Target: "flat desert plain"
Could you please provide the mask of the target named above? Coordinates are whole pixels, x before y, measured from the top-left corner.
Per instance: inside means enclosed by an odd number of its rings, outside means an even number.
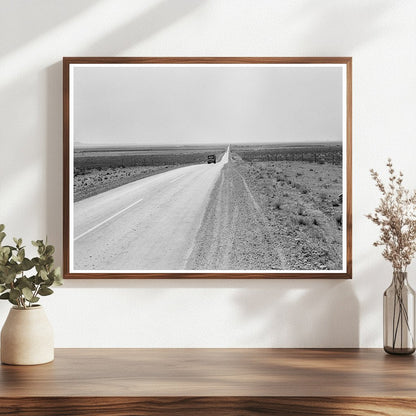
[[[242,145],[152,149],[106,149],[84,152],[75,156],[74,177],[75,214],[83,205],[84,212],[94,212],[94,201],[104,200],[93,195],[109,195],[108,200],[117,200],[117,213],[113,214],[110,207],[105,205],[100,223],[91,216],[89,224],[78,226],[83,232],[76,242],[79,252],[92,252],[89,241],[100,241],[99,255],[104,259],[108,258],[102,248],[108,235],[108,248],[114,251],[115,241],[122,241],[125,246],[134,248],[134,257],[127,254],[129,269],[172,270],[342,270],[342,194],[343,190],[342,149],[340,143],[317,143],[284,145]],[[121,269],[125,263],[104,266],[91,254],[92,259],[84,258],[81,269]],[[119,195],[132,199],[123,205],[119,196],[110,198],[110,190],[116,188]],[[207,164],[208,154],[216,154],[217,166]],[[111,257],[120,262],[123,256],[111,251]],[[145,179],[152,175],[156,178],[152,183]],[[112,219],[113,226],[107,223],[106,216]],[[123,229],[125,235],[116,236]],[[140,238],[147,243],[139,244]],[[122,225],[116,224],[124,219]]]

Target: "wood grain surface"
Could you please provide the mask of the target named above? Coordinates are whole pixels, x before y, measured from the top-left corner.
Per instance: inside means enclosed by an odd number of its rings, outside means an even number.
[[[268,414],[273,415],[416,415],[416,364],[413,356],[390,356],[377,349],[131,349],[57,349],[55,362],[39,366],[0,366],[0,414],[35,415],[246,415]]]

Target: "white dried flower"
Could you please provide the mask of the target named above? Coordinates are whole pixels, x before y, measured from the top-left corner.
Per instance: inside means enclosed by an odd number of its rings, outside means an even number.
[[[380,236],[373,246],[385,246],[382,254],[385,259],[391,262],[395,271],[406,271],[407,267],[411,262],[416,252],[416,191],[411,191],[407,189],[402,185],[403,179],[403,173],[396,174],[391,160],[389,157],[387,164],[389,175],[389,179],[386,185],[382,183],[377,172],[371,169],[370,173],[382,195],[379,206],[375,209],[374,214],[368,214],[366,217],[380,227]]]

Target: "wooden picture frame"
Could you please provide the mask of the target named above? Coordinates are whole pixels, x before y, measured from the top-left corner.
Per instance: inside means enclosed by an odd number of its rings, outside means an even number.
[[[82,279],[97,278],[211,279],[352,278],[352,57],[65,57],[63,61],[63,218],[64,278]]]

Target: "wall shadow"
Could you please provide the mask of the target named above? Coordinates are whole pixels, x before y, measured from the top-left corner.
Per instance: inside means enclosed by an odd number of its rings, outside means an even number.
[[[164,0],[159,2],[139,15],[132,18],[130,22],[117,29],[112,31],[94,43],[85,48],[83,52],[84,56],[118,56],[127,49],[149,38],[153,35],[167,28],[205,4],[203,0],[175,0],[174,2],[170,0]]]
[[[376,3],[360,2],[329,2],[325,0],[320,0],[312,2],[299,4],[292,16],[297,30],[294,38],[303,44],[305,38],[313,39],[315,46],[315,50],[323,56],[335,56],[346,55],[345,51],[351,51],[356,48],[377,37],[383,36],[384,27],[379,20],[393,5],[391,1],[387,0],[381,0]]]
[[[48,211],[45,219],[49,240],[55,243],[56,250],[55,255],[58,264],[62,264],[62,244],[63,204],[63,173],[62,162],[63,146],[62,87],[63,83],[62,78],[62,62],[58,62],[46,68],[47,76],[47,89],[46,134],[47,161],[46,168],[47,185],[46,188],[46,196]]]
[[[234,301],[240,313],[240,320],[252,329],[241,342],[246,345],[270,345],[274,347],[320,348],[329,347],[357,347],[360,343],[359,323],[360,315],[360,306],[353,289],[351,281],[341,280],[336,281],[320,280],[294,280],[269,283],[266,287],[263,283],[256,289],[247,291],[236,294]]]
[[[50,31],[69,20],[74,18],[99,2],[99,0],[81,0],[59,1],[31,0],[29,1],[10,1],[2,3],[0,19],[0,25],[3,34],[10,33],[14,35],[3,39],[0,43],[0,57],[21,47]],[[16,30],[16,25],[17,25],[25,30]]]

